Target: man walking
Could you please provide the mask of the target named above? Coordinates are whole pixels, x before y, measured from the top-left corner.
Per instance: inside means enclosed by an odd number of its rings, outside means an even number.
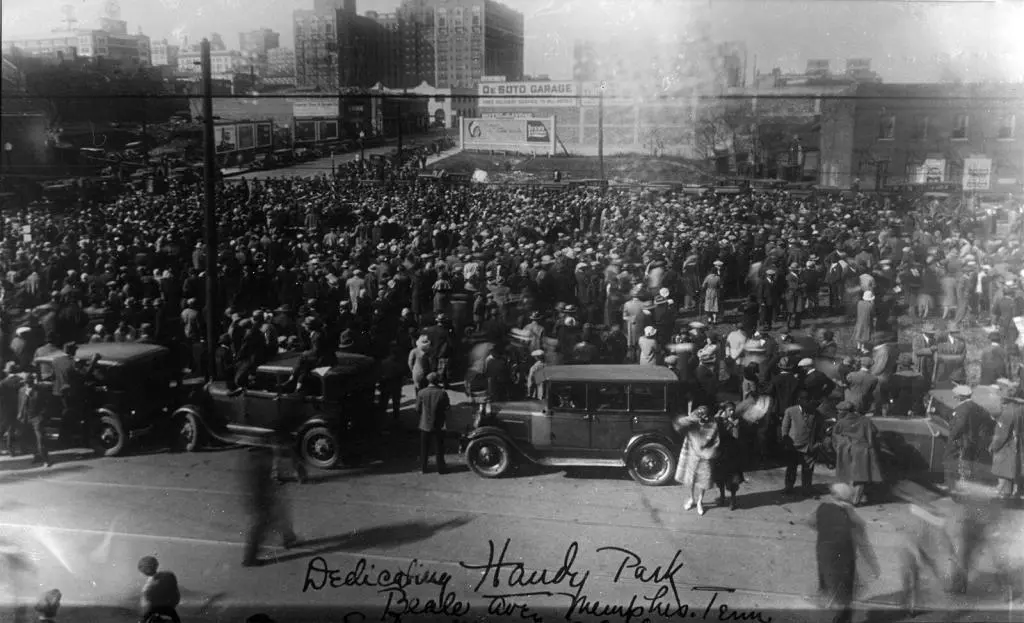
[[[51,466],[46,445],[45,428],[47,417],[45,397],[37,382],[37,377],[35,373],[30,373],[27,377],[22,391],[20,411],[18,419],[21,423],[30,427],[35,438],[36,449],[33,464],[42,463],[45,468]]]
[[[817,560],[819,592],[825,603],[825,607],[832,611],[832,623],[850,623],[853,619],[852,605],[855,589],[858,559],[863,560],[875,576],[880,575],[878,561],[867,537],[865,523],[854,508],[856,493],[850,485],[836,482],[831,489],[833,499],[820,504],[810,522],[817,531],[816,556]]]
[[[958,385],[952,389],[958,403],[951,415],[950,427],[946,449],[945,474],[945,484],[953,493],[963,481],[973,481],[975,462],[980,459],[980,451],[984,448],[982,440],[990,437],[992,426],[990,417],[973,401],[971,388],[965,385]]]
[[[436,466],[438,474],[446,474],[444,451],[444,431],[445,419],[450,406],[450,401],[446,392],[441,386],[441,379],[437,373],[432,372],[427,375],[428,386],[419,392],[416,399],[419,418],[420,442],[420,459],[421,473],[428,474],[428,456],[431,443],[435,445]]]
[[[273,454],[271,449],[266,447],[253,447],[246,453],[248,461],[245,472],[249,511],[252,519],[246,542],[242,565],[246,567],[257,566],[261,563],[258,552],[267,532],[273,530],[281,534],[285,548],[291,548],[299,541],[292,527],[290,514],[285,502],[281,497],[276,483],[273,477]]]

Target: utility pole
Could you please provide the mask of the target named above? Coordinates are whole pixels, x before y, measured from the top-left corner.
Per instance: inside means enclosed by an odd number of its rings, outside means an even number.
[[[216,369],[216,351],[219,328],[217,309],[218,305],[217,270],[218,250],[216,208],[216,182],[217,170],[213,112],[211,51],[209,39],[203,39],[201,43],[201,55],[203,90],[205,202],[206,266],[206,341],[207,377],[212,380]]]
[[[404,93],[403,96],[399,96],[398,101],[398,141],[397,152],[399,164],[401,163],[403,148],[403,119],[404,97]]]
[[[598,122],[598,149],[599,169],[600,179],[605,181],[604,150],[604,135],[603,128],[604,106],[604,81],[600,85],[598,113],[599,117]]]

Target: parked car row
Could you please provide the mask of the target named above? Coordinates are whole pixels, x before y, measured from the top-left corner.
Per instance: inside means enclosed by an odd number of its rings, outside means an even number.
[[[365,356],[340,353],[337,365],[314,369],[304,381],[300,392],[290,380],[298,363],[298,355],[285,355],[258,367],[246,388],[231,389],[221,381],[206,383],[201,379],[183,379],[173,353],[163,346],[137,343],[100,343],[80,345],[75,358],[83,364],[100,355],[88,384],[83,405],[69,418],[65,417],[60,400],[52,396],[52,361],[61,351],[38,355],[34,361],[40,371],[42,394],[51,397],[46,432],[48,439],[56,444],[87,446],[102,456],[121,456],[137,439],[150,438],[166,442],[178,451],[196,451],[211,443],[250,445],[265,445],[274,435],[291,434],[300,456],[311,466],[326,469],[360,458],[360,444],[368,432],[367,421],[372,417],[376,367],[374,360]]]
[[[99,355],[83,404],[70,419],[64,417],[59,399],[50,399],[47,438],[63,445],[83,444],[102,456],[118,456],[143,437],[155,438],[180,451],[193,452],[212,444],[262,445],[283,434],[290,436],[300,457],[311,467],[326,469],[359,461],[373,425],[377,363],[370,357],[339,352],[336,365],[311,370],[298,390],[294,379],[299,355],[283,355],[256,368],[245,388],[230,388],[225,382],[183,378],[169,349],[158,345],[133,343],[82,344],[75,355],[82,364]],[[493,403],[491,412],[461,438],[460,447],[471,470],[483,478],[508,476],[518,464],[528,463],[556,467],[621,467],[640,485],[661,486],[673,480],[680,442],[672,421],[687,408],[675,374],[664,368],[630,365],[547,366],[538,377],[545,398]],[[872,417],[879,434],[883,464],[889,477],[932,480],[942,475],[950,414],[956,403],[950,390],[932,390],[926,415],[919,417]],[[50,396],[52,363],[60,350],[36,356],[44,395]],[[983,387],[976,390],[975,401],[992,415],[1001,408],[998,395]],[[834,462],[826,443],[819,458],[826,464]]]

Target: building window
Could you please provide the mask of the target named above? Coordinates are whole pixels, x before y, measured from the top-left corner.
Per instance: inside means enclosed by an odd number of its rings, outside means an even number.
[[[472,7],[472,25],[476,27],[480,26],[481,22],[481,7]]]
[[[967,140],[968,136],[969,120],[969,116],[963,113],[955,115],[951,137],[954,140]]]
[[[918,116],[915,121],[912,135],[912,139],[917,140],[925,140],[928,136],[928,132],[929,118],[926,116]]]
[[[880,118],[879,133],[879,140],[893,140],[895,137],[895,127],[896,119],[894,114],[883,113]]]
[[[1007,114],[1001,118],[998,133],[998,139],[1013,139],[1015,136],[1015,114]]]

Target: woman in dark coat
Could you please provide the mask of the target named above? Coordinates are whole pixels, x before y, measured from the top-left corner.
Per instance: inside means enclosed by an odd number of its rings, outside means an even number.
[[[837,405],[838,419],[833,429],[832,440],[836,455],[836,479],[849,485],[855,490],[854,504],[861,504],[864,485],[883,482],[876,441],[877,431],[871,419],[855,411],[851,403],[844,401]]]
[[[818,588],[826,609],[835,611],[831,620],[835,623],[850,623],[853,619],[852,604],[857,576],[858,553],[876,577],[880,573],[876,556],[868,540],[864,521],[857,514],[853,506],[856,493],[852,487],[841,482],[831,486],[833,499],[821,503],[810,521],[817,532],[816,554],[818,573]]]
[[[739,485],[745,482],[743,471],[744,463],[743,458],[746,451],[741,438],[741,419],[736,412],[735,405],[731,402],[724,402],[715,417],[719,428],[719,453],[712,463],[712,479],[719,489],[720,495],[718,501],[719,506],[725,506],[725,492],[727,488],[730,493],[730,510],[737,510],[736,495]]]

